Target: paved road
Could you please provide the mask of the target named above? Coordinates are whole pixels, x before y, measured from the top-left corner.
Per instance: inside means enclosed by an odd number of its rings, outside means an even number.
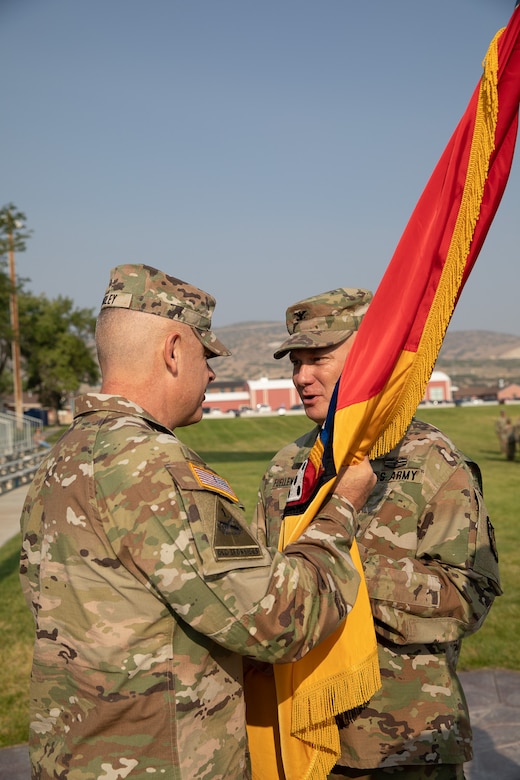
[[[1,495],[0,496],[0,547],[2,546],[19,532],[19,520],[24,500],[28,489],[28,484]]]
[[[492,669],[484,669],[479,671],[462,672],[460,676],[469,705],[474,735],[474,760],[465,766],[466,780],[520,780],[520,672]],[[0,547],[19,532],[19,517],[27,490],[25,486],[0,496]],[[0,750],[0,780],[29,780],[30,774],[27,750],[25,745]]]

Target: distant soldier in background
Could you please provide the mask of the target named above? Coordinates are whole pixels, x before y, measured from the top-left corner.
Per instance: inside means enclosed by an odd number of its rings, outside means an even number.
[[[505,410],[502,409],[495,423],[495,430],[499,440],[501,452],[506,456],[507,460],[514,461],[516,446],[517,433],[520,433],[520,425],[517,423],[513,425],[511,418],[507,416]]]

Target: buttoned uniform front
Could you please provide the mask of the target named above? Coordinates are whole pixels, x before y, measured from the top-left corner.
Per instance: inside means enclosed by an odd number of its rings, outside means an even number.
[[[467,706],[456,669],[462,639],[479,629],[496,595],[501,593],[493,529],[484,504],[475,470],[445,435],[429,424],[414,419],[402,441],[388,454],[371,462],[379,481],[358,517],[357,537],[377,633],[382,687],[354,722],[340,730],[341,756],[338,766],[367,769],[440,764],[461,765],[472,758],[471,733]],[[281,518],[291,482],[306,458],[320,428],[316,428],[283,449],[274,457],[262,481],[254,531],[270,545],[278,542]]]
[[[335,629],[355,600],[359,579],[348,553],[355,527],[353,509],[347,500],[334,495],[302,536],[282,554],[260,545],[248,530],[241,507],[230,486],[179,441],[175,435],[133,402],[121,396],[89,394],[76,399],[74,423],[44,460],[28,492],[21,519],[22,533],[21,580],[27,603],[33,611],[37,634],[31,679],[30,750],[33,777],[72,779],[111,777],[142,779],[153,776],[177,780],[243,780],[250,777],[242,685],[242,654],[268,662],[292,662]],[[335,572],[322,578],[320,571]]]

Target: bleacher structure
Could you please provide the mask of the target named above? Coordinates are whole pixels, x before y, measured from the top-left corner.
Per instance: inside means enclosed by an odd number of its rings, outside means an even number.
[[[24,485],[31,481],[45,453],[39,445],[34,443],[34,433],[41,425],[39,420],[26,417],[19,419],[16,415],[9,412],[0,412],[0,494]]]

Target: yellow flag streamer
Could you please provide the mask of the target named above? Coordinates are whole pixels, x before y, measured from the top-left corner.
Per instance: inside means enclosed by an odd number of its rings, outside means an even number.
[[[297,662],[290,664],[278,664],[272,667],[274,676],[255,670],[249,670],[245,682],[245,693],[248,706],[248,733],[254,780],[323,780],[332,769],[340,755],[340,745],[336,714],[353,713],[368,702],[371,697],[381,686],[375,634],[367,590],[357,544],[354,540],[351,550],[352,559],[360,576],[360,585],[355,604],[346,619],[334,633]],[[291,536],[286,527],[286,544],[299,537],[300,531]],[[285,527],[291,521],[287,517]]]

